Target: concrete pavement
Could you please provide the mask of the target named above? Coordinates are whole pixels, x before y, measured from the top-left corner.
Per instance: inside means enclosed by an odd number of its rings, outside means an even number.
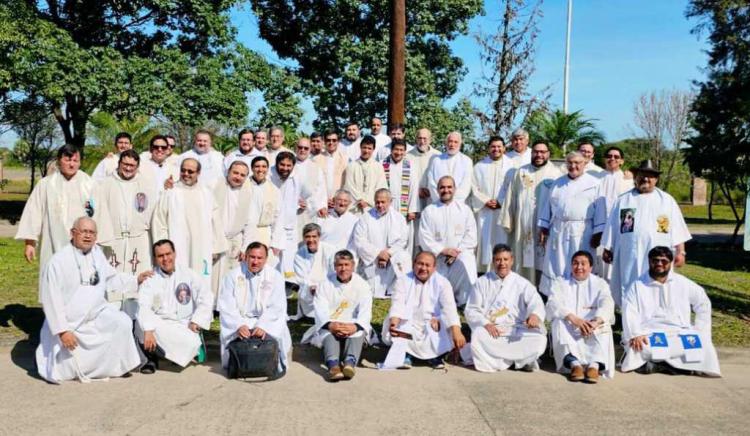
[[[660,375],[617,374],[615,379],[590,385],[568,383],[563,376],[553,373],[548,357],[541,371],[531,374],[510,371],[487,375],[451,365],[446,373],[419,366],[411,370],[382,372],[361,367],[353,381],[331,384],[324,381],[316,349],[295,346],[294,362],[285,378],[266,384],[226,379],[219,367],[216,349],[211,350],[209,365],[191,366],[178,373],[173,366],[149,376],[136,374],[129,378],[84,384],[69,382],[56,387],[37,378],[33,369],[33,347],[23,340],[11,348],[0,348],[0,383],[5,399],[0,406],[0,434],[123,434],[142,435],[165,434],[244,434],[323,434],[327,435],[412,434],[577,434],[747,434],[750,421],[750,350],[720,350],[723,379]]]

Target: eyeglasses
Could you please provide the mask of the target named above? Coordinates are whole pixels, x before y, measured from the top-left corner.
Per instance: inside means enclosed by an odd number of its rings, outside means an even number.
[[[326,137],[325,142],[337,142],[338,140],[339,139],[331,138],[327,138]]]
[[[615,154],[607,154],[606,157],[608,159],[620,159],[621,157],[619,155]]]
[[[152,145],[151,148],[153,150],[166,150],[170,147],[168,146],[166,146]]]
[[[660,257],[658,258],[653,258],[649,259],[649,262],[657,264],[667,264],[671,262],[668,258],[664,257]]]
[[[185,173],[189,175],[191,175],[197,173],[197,171],[196,170],[186,169],[182,168],[181,170],[180,168],[180,173]]]

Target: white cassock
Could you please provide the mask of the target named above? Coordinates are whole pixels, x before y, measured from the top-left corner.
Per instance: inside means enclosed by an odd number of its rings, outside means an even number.
[[[201,346],[201,336],[189,329],[189,324],[193,322],[205,330],[209,330],[213,316],[214,296],[210,289],[204,288],[201,275],[191,269],[178,267],[169,275],[156,267],[154,275],[141,284],[139,291],[136,335],[142,344],[144,340],[144,332],[153,331],[158,346],[164,351],[165,358],[184,368],[198,353]]]
[[[233,150],[227,154],[224,158],[223,163],[223,174],[227,176],[230,166],[236,161],[241,161],[247,165],[248,173],[251,174],[252,164],[252,160],[259,156],[265,156],[265,154],[254,147],[246,154],[243,153],[238,149]]]
[[[219,151],[212,149],[204,153],[198,153],[195,149],[191,149],[180,154],[177,168],[180,168],[183,161],[188,158],[196,159],[201,165],[201,169],[198,181],[210,189],[214,188],[215,184],[223,179],[224,171],[224,157]]]
[[[309,317],[314,317],[314,308],[313,304],[314,292],[326,278],[330,274],[334,272],[334,259],[337,249],[321,240],[315,253],[310,252],[306,244],[301,245],[296,254],[294,261],[295,282],[299,285],[297,314],[293,319],[299,319],[304,316]]]
[[[492,270],[478,279],[472,291],[465,309],[465,317],[472,331],[471,343],[461,349],[461,356],[467,364],[472,361],[477,370],[483,372],[491,372],[508,369],[513,364],[519,369],[530,364],[538,369],[537,359],[545,352],[547,340],[544,324],[545,309],[541,298],[533,285],[528,280],[511,271],[503,280]],[[539,328],[529,329],[524,322],[532,314],[537,315],[541,322]],[[501,335],[493,339],[484,326],[488,324],[494,324],[500,331]]]
[[[337,149],[332,155],[325,150],[313,158],[313,162],[317,165],[323,175],[327,199],[331,199],[335,194],[343,185],[344,179],[344,175],[346,168],[349,163],[349,157],[343,152]]]
[[[263,330],[278,342],[279,350],[280,370],[288,369],[288,358],[292,348],[291,336],[286,322],[287,318],[287,303],[283,276],[276,269],[266,266],[256,275],[249,271],[247,264],[243,263],[223,278],[222,284],[217,303],[217,309],[220,313],[220,334],[222,367],[227,368],[229,354],[226,346],[237,337],[237,331],[243,324],[251,330],[257,327]]]
[[[69,244],[54,255],[44,267],[40,279],[40,300],[46,317],[40,333],[40,343],[36,351],[36,360],[38,371],[41,377],[52,383],[76,379],[85,382],[91,379],[102,379],[121,376],[141,364],[141,358],[132,334],[132,320],[124,313],[108,304],[105,293],[110,292],[136,292],[138,280],[133,276],[115,271],[109,264],[99,248],[95,246],[86,254]],[[58,335],[66,331],[72,331],[79,345],[72,352],[63,348]]]
[[[437,271],[447,278],[453,287],[457,304],[460,306],[464,304],[477,278],[477,266],[474,251],[477,245],[477,229],[473,214],[469,208],[462,202],[454,200],[447,204],[439,201],[429,206],[422,212],[418,243],[422,250],[432,252],[437,258]],[[455,248],[461,251],[457,259],[449,266],[446,262],[446,257],[440,253],[446,248]]]
[[[501,211],[502,224],[508,234],[508,240],[514,255],[514,260],[513,270],[534,283],[536,282],[536,270],[541,270],[544,257],[544,247],[537,244],[538,230],[537,224],[542,205],[548,202],[550,190],[555,180],[563,174],[553,163],[548,163],[538,168],[530,164],[521,167],[514,172]]]
[[[213,255],[226,251],[226,240],[222,233],[223,222],[212,193],[209,188],[199,182],[192,186],[187,186],[178,181],[173,188],[163,192],[153,216],[152,229],[153,240],[170,239],[175,246],[176,260],[176,265],[183,268],[191,268],[203,276],[205,289],[211,289],[211,279]]]
[[[592,274],[587,279],[579,281],[574,278],[562,277],[555,280],[552,285],[546,307],[547,317],[551,324],[551,340],[557,371],[568,372],[563,365],[565,357],[569,354],[573,355],[584,368],[596,362],[606,365],[603,374],[607,379],[615,376],[615,357],[614,344],[611,326],[615,323],[614,304],[607,282]],[[588,321],[596,317],[604,321],[589,337],[583,337],[578,329],[564,318],[571,314]]]
[[[171,177],[174,181],[179,179],[179,160],[178,156],[172,155],[168,157],[160,164],[158,164],[152,160],[150,152],[144,152],[140,154],[139,173],[144,177],[149,179],[158,195],[164,190],[164,182]]]
[[[158,196],[151,181],[138,172],[131,180],[123,180],[117,172],[96,184],[92,197],[95,205],[94,219],[98,228],[98,242],[109,264],[119,272],[125,272],[136,276],[142,272],[152,270],[150,227],[153,213],[157,203]],[[123,299],[121,294],[108,295],[109,300],[116,308],[121,308],[133,318],[135,318],[138,302],[134,299]]]
[[[369,208],[363,210],[358,207],[357,202],[363,200],[372,206],[374,199],[374,195],[377,190],[383,188],[387,188],[387,183],[382,165],[373,157],[366,161],[359,159],[348,164],[344,176],[344,180],[343,189],[347,190],[352,196],[353,200],[351,208],[353,212],[359,214],[367,211]]]
[[[664,285],[652,279],[647,270],[644,275],[632,283],[625,294],[622,302],[623,344],[626,353],[621,368],[623,372],[635,370],[649,361],[663,361],[678,369],[698,371],[715,376],[721,376],[717,353],[712,342],[711,303],[703,288],[684,276],[674,272],[670,272]],[[649,342],[640,353],[629,347],[630,339],[639,336],[649,336]],[[691,312],[695,314],[691,322]]]
[[[633,179],[626,179],[621,169],[613,172],[608,171],[604,171],[597,192],[597,198],[594,205],[594,234],[603,233],[606,224],[615,202],[620,195],[634,188],[634,183]],[[600,245],[596,251],[594,273],[608,281],[611,279],[611,265],[603,262],[601,258],[603,249]]]
[[[411,256],[406,250],[408,239],[408,231],[405,219],[401,214],[388,207],[386,214],[380,215],[374,207],[361,216],[354,228],[353,243],[359,262],[357,272],[367,280],[373,292],[375,298],[390,298],[390,286],[397,277],[402,276],[409,272],[411,268]],[[382,250],[387,250],[391,257],[385,268],[379,267],[377,257]]]
[[[406,218],[409,213],[416,213],[420,210],[418,206],[419,200],[418,194],[419,190],[418,179],[414,173],[415,166],[411,161],[404,159],[397,163],[393,163],[389,155],[382,163],[388,186],[392,198],[391,205],[392,209]],[[406,251],[410,256],[414,252],[415,226],[416,220],[407,221],[407,242]]]
[[[374,155],[378,161],[383,161],[392,155],[392,142],[389,142],[388,144],[378,150]],[[409,153],[414,147],[413,145],[406,143],[406,153]]]
[[[595,250],[589,245],[593,231],[594,206],[599,179],[585,173],[573,180],[567,174],[555,180],[550,191],[549,200],[543,205],[539,215],[538,227],[548,229],[549,233],[545,247],[545,257],[542,266],[543,280],[550,281],[570,273],[571,256],[577,251],[583,250],[595,255]],[[549,284],[540,283],[540,291],[546,294]]]
[[[396,361],[403,362],[406,353],[418,359],[427,360],[440,356],[450,351],[453,347],[452,337],[449,328],[461,325],[453,294],[453,290],[448,280],[438,273],[433,273],[424,284],[411,272],[405,276],[398,278],[393,286],[392,301],[388,315],[383,323],[382,335],[384,343],[391,346],[392,351],[398,353],[404,353]],[[392,338],[390,332],[390,319],[395,317],[401,320],[397,330],[413,335],[411,339],[401,338]],[[437,318],[440,323],[439,331],[435,331],[431,325],[432,318]],[[399,346],[397,342],[403,342],[405,346]]]
[[[371,323],[373,297],[369,284],[355,272],[348,283],[341,283],[335,274],[329,275],[320,285],[317,290],[313,301],[315,317],[315,324],[304,334],[301,343],[310,343],[318,348],[322,348],[323,340],[332,333],[324,327],[330,322],[355,323],[359,330],[350,337],[364,337],[366,343],[369,338],[372,330]]]
[[[249,243],[257,241],[262,243],[270,247],[275,226],[278,225],[280,212],[280,196],[279,189],[271,182],[266,179],[260,185],[251,177],[249,181],[252,187],[248,227],[243,244],[246,247]],[[272,254],[269,250],[269,258],[267,264],[271,262]]]
[[[362,136],[353,141],[350,141],[345,138],[339,141],[339,145],[338,149],[342,151],[348,158],[350,162],[358,160],[361,152],[360,147]]]
[[[98,163],[91,175],[92,179],[98,182],[104,180],[117,172],[117,168],[119,163],[119,153],[115,153],[117,154],[112,154],[105,157]]]
[[[358,221],[360,217],[349,211],[347,211],[340,216],[333,208],[329,213],[327,217],[317,219],[321,228],[321,241],[330,244],[337,250],[348,249],[353,252],[355,251],[352,245],[352,236],[354,231],[354,227]]]
[[[427,171],[433,158],[440,156],[441,152],[431,146],[427,151],[421,152],[418,147],[414,147],[411,151],[407,153],[406,158],[412,162],[412,177],[416,178],[419,182],[419,187],[424,188],[429,190],[428,175]],[[419,199],[418,204],[418,212],[420,212],[432,202],[430,197]]]
[[[15,239],[24,240],[32,240],[37,242],[37,255],[40,261],[41,270],[53,254],[60,250],[70,242],[70,231],[75,220],[82,216],[92,216],[95,209],[91,204],[91,193],[93,186],[93,181],[85,172],[79,171],[68,181],[58,170],[53,173],[41,179],[34,188],[25,205],[18,227]]]
[[[213,192],[216,207],[222,219],[223,227],[219,233],[219,237],[223,236],[226,250],[220,254],[212,264],[212,284],[211,291],[215,300],[224,275],[239,265],[238,256],[245,251],[248,242],[246,235],[249,231],[249,224],[250,204],[252,200],[252,182],[246,181],[240,188],[233,188],[224,180],[217,182]]]
[[[382,149],[392,142],[392,139],[386,133],[380,133],[376,135],[372,135],[376,142],[375,150],[372,157],[376,157],[381,149]]]
[[[505,156],[511,159],[515,162],[515,167],[519,168],[525,165],[531,165],[531,147],[527,147],[523,153],[519,153],[512,149],[506,152]]]
[[[592,161],[589,161],[584,168],[584,172],[585,172],[593,176],[599,178],[604,178],[607,172],[601,167],[597,165]]]
[[[299,179],[295,170],[283,181],[274,167],[271,169],[270,180],[279,189],[279,211],[278,222],[273,228],[273,233],[271,239],[271,246],[281,250],[280,257],[279,270],[287,281],[291,281],[294,277],[293,266],[294,259],[301,237],[298,227],[299,200],[302,199],[303,181]]]
[[[507,243],[507,233],[501,223],[501,210],[507,191],[510,180],[509,176],[513,174],[515,169],[511,160],[504,156],[495,161],[488,157],[479,162],[474,166],[472,182],[472,194],[470,198],[470,203],[476,215],[478,233],[479,231],[478,261],[483,271],[491,270],[492,256],[492,250],[495,244]],[[500,207],[494,210],[485,207],[486,202],[495,199]]]
[[[471,159],[460,151],[453,155],[443,153],[433,158],[427,171],[427,177],[428,187],[433,202],[439,201],[439,195],[437,189],[439,179],[444,176],[451,176],[455,183],[454,200],[466,203],[471,192],[471,188],[473,172],[473,164]]]
[[[269,161],[270,166],[275,166],[277,157],[279,153],[284,152],[289,152],[294,154],[292,150],[284,146],[282,146],[276,149],[272,149],[270,146],[266,148],[265,155]]]
[[[664,246],[671,249],[691,239],[691,236],[679,207],[672,196],[658,188],[647,194],[642,194],[635,188],[619,196],[610,214],[602,238],[602,247],[613,252],[612,276],[610,284],[615,302],[619,307],[623,298],[621,293],[644,273],[648,271],[648,251],[657,246]]]
[[[303,161],[297,161],[294,168],[297,180],[301,181],[301,198],[306,202],[306,208],[298,214],[298,229],[300,233],[305,225],[315,221],[318,211],[322,209],[327,209],[327,195],[325,181],[322,172],[318,165],[309,158]],[[300,240],[302,235],[300,234]]]

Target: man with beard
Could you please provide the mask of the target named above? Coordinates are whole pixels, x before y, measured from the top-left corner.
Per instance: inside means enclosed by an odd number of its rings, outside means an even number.
[[[711,331],[712,325],[711,303],[704,289],[684,276],[672,271],[673,253],[671,247],[657,246],[648,251],[648,271],[632,283],[623,296],[622,309],[623,339],[626,353],[622,363],[622,371],[682,373],[696,372],[716,377],[721,375],[716,351],[712,343]]]
[[[514,271],[533,283],[538,283],[544,255],[544,247],[537,244],[538,227],[537,223],[541,206],[547,202],[550,190],[554,182],[562,173],[553,163],[549,162],[550,152],[548,146],[543,142],[536,142],[532,148],[532,163],[521,167],[513,173],[512,179],[501,208],[501,216],[502,224],[508,234],[509,244],[515,254]]]
[[[232,163],[239,160],[245,163],[248,169],[251,167],[252,159],[257,156],[262,154],[256,150],[254,146],[254,132],[249,129],[242,129],[238,135],[238,149],[230,151],[226,156],[223,163],[224,173],[227,174]]]
[[[349,121],[345,127],[345,137],[340,142],[339,146],[348,157],[350,162],[358,159],[360,155],[360,143],[362,138],[360,134],[360,130],[358,124],[353,121]]]
[[[391,142],[391,138],[386,134],[382,130],[382,120],[377,117],[372,117],[370,124],[370,134],[375,140],[375,154],[381,149]]]
[[[432,159],[429,167],[427,171],[427,181],[433,203],[439,200],[440,196],[438,192],[438,181],[446,175],[451,176],[455,184],[454,200],[464,203],[467,201],[471,191],[471,186],[473,170],[473,163],[471,159],[461,152],[462,142],[462,135],[458,132],[452,132],[447,135],[445,142],[446,151],[440,155]]]
[[[309,206],[302,196],[302,182],[294,171],[296,160],[293,154],[287,151],[281,151],[276,158],[276,164],[271,170],[270,180],[279,191],[279,216],[271,240],[272,253],[280,259],[280,270],[287,281],[292,281],[294,277],[293,263],[300,237],[298,229],[298,213],[304,213]]]
[[[212,147],[212,136],[209,131],[201,129],[196,132],[194,136],[194,144],[192,149],[185,152],[179,156],[180,162],[186,159],[196,159],[200,164],[200,175],[199,182],[204,185],[210,190],[214,188],[215,184],[223,178],[224,170],[223,166],[224,156]]]

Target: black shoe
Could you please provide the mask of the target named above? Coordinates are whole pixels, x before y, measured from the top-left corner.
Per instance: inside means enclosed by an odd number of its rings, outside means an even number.
[[[650,361],[648,361],[643,365],[635,370],[636,373],[641,374],[652,374],[656,372],[656,367],[654,363]]]
[[[157,368],[157,366],[156,362],[149,360],[140,368],[140,372],[143,374],[154,374]]]

